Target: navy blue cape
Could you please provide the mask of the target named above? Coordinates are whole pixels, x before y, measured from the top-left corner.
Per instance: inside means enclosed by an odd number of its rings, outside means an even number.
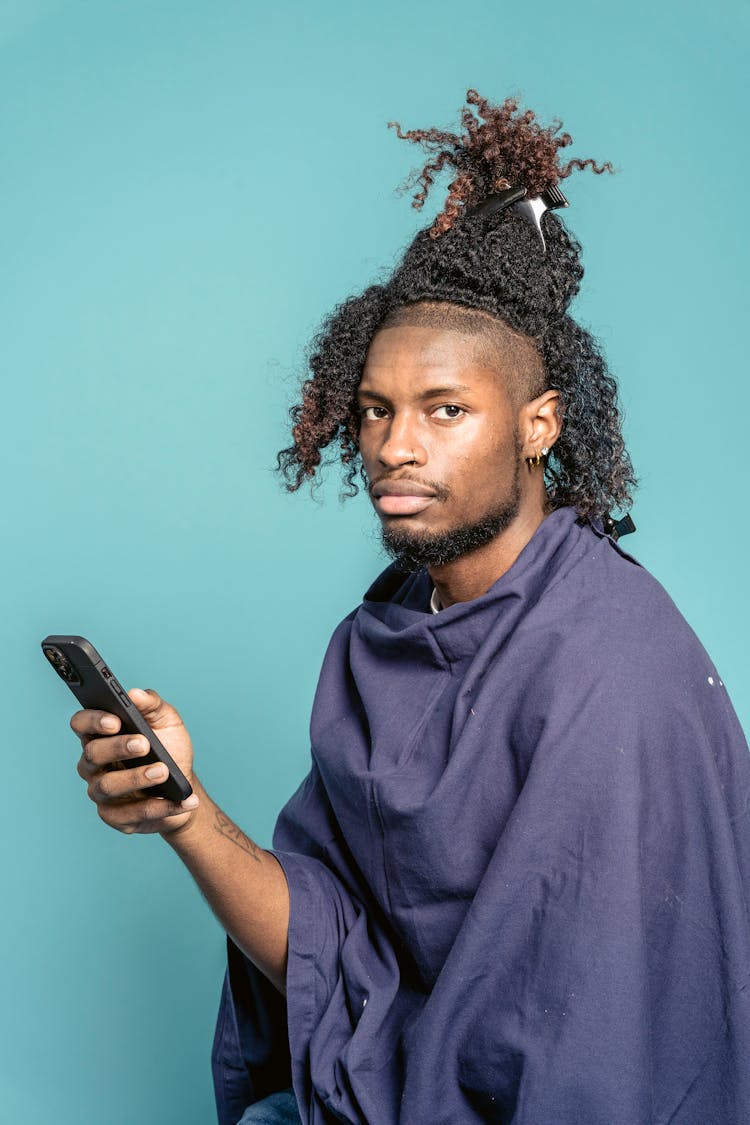
[[[386,570],[330,640],[311,717],[312,771],[279,816],[273,846],[289,880],[291,903],[286,1001],[232,944],[212,1056],[220,1124],[236,1122],[246,1105],[293,1081],[304,1122],[433,1125],[491,1122],[525,1125],[737,1125],[750,1123],[750,754],[723,683],[700,643],[658,582],[598,529],[579,524],[572,509],[559,509],[545,520],[510,570],[483,596],[431,615],[429,576]]]

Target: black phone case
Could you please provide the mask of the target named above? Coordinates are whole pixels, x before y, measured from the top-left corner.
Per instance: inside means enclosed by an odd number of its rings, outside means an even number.
[[[136,733],[144,735],[152,748],[147,755],[121,762],[122,768],[131,768],[152,762],[160,762],[167,765],[170,774],[167,780],[144,791],[151,795],[164,797],[178,803],[193,793],[190,784],[92,644],[83,637],[67,635],[49,635],[40,643],[45,655],[49,649],[55,649],[62,653],[74,670],[80,682],[71,684],[57,666],[51,665],[84,708],[101,710],[117,715],[122,724],[120,733]]]

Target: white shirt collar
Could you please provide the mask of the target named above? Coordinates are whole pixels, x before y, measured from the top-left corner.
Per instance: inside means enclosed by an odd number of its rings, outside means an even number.
[[[439,612],[443,608],[439,600],[437,589],[433,587],[433,590],[430,602],[430,608],[432,613],[435,614]]]

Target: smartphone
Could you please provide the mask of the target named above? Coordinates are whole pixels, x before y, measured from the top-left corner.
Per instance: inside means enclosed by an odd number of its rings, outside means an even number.
[[[118,768],[132,768],[145,764],[159,762],[166,764],[169,770],[169,777],[164,781],[143,791],[179,803],[192,794],[192,787],[97,651],[91,643],[83,637],[67,635],[49,635],[41,643],[43,652],[60,677],[68,686],[83,708],[102,710],[116,715],[122,722],[120,733],[145,735],[150,745],[149,754],[117,762]]]

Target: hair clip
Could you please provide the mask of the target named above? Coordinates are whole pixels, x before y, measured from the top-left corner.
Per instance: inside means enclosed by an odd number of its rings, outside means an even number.
[[[488,217],[508,209],[512,210],[531,223],[535,228],[541,241],[543,251],[546,252],[546,245],[541,226],[541,217],[546,211],[569,206],[569,202],[560,190],[555,186],[548,187],[538,196],[528,199],[526,187],[516,186],[490,195],[480,204],[472,210],[472,214]]]
[[[617,521],[607,513],[603,518],[602,523],[604,532],[615,542],[622,536],[636,532],[636,526],[629,513]]]

